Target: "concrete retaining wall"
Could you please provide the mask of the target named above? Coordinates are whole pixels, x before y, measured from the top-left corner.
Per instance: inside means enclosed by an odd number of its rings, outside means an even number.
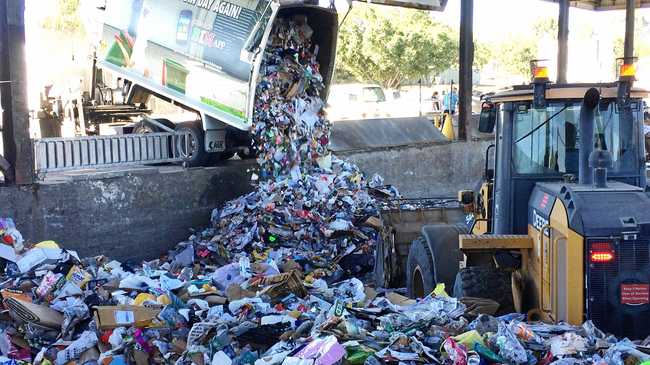
[[[58,180],[50,178],[47,182],[21,187],[0,187],[0,217],[13,217],[24,237],[33,242],[52,239],[84,256],[105,255],[122,260],[133,259],[155,258],[191,234],[190,228],[207,226],[212,209],[231,199],[250,191],[250,169],[255,166],[253,161],[229,161],[225,166],[209,168],[185,169],[172,166],[157,168],[132,169],[127,172],[106,172],[65,174]],[[484,151],[488,142],[426,144],[411,146],[338,152],[336,154],[357,164],[366,174],[380,173],[388,183],[396,185],[405,197],[455,196],[458,189],[471,188],[482,172]]]
[[[245,193],[250,190],[248,169],[251,164],[239,163],[222,167],[184,170],[180,168],[154,169],[127,173],[111,177],[90,178],[52,183],[43,183],[30,186],[0,188],[0,217],[13,217],[23,236],[33,242],[51,239],[60,243],[66,248],[78,251],[80,255],[87,256],[104,254],[114,258],[138,260],[157,257],[175,244],[190,236],[190,228],[208,225],[211,210],[225,201]]]
[[[473,189],[475,184],[482,176],[484,168],[485,150],[491,141],[462,142],[424,144],[380,149],[368,149],[352,151],[337,152],[338,156],[356,163],[368,176],[377,173],[384,177],[386,183],[395,185],[404,197],[412,198],[429,197],[455,197],[459,189]]]

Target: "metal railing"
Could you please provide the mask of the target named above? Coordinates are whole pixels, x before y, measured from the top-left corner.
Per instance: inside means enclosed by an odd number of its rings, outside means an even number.
[[[50,172],[92,168],[102,168],[133,165],[181,162],[183,158],[178,148],[185,148],[189,140],[189,132],[162,132],[156,133],[80,137],[64,138],[46,138],[34,140],[36,171],[39,174]]]

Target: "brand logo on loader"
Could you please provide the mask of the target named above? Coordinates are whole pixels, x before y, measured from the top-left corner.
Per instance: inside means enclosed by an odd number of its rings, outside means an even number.
[[[532,222],[531,222],[534,228],[540,231],[541,231],[543,227],[549,224],[549,220],[543,216],[538,213],[536,209],[532,209]],[[548,229],[547,231],[543,233],[548,236]]]

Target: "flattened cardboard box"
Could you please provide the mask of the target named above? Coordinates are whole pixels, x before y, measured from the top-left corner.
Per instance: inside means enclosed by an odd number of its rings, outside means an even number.
[[[96,321],[100,329],[105,330],[120,327],[130,327],[128,326],[143,327],[152,326],[157,320],[157,316],[160,312],[160,309],[140,306],[128,306],[99,306],[95,308],[95,315]]]

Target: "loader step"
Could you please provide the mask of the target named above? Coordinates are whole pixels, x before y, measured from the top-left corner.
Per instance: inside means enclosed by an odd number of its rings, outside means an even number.
[[[505,249],[529,249],[533,247],[533,239],[527,235],[493,235],[489,234],[481,235],[463,234],[459,236],[459,248],[462,250],[482,250]]]

